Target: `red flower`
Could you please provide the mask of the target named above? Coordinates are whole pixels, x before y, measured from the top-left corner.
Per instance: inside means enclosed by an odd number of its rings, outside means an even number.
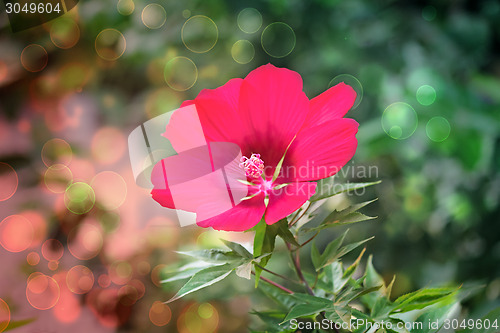
[[[232,79],[223,86],[213,90],[204,89],[194,100],[184,102],[181,109],[174,112],[164,134],[177,152],[191,152],[170,157],[157,164],[153,170],[152,181],[155,186],[152,192],[153,199],[165,207],[181,209],[197,213],[197,222],[199,226],[229,231],[243,231],[255,226],[263,216],[267,224],[272,224],[294,212],[315,193],[316,185],[314,181],[334,175],[353,157],[357,147],[356,135],[358,128],[358,122],[343,117],[355,102],[356,94],[350,86],[340,83],[311,100],[303,93],[301,76],[293,71],[268,64],[255,69],[244,79]],[[236,172],[237,167],[248,180],[230,189],[242,192],[246,200],[232,202],[231,206],[216,211],[218,203],[213,201],[221,191],[229,191],[228,181],[222,186],[209,185],[210,181],[197,181],[199,175],[190,174],[197,166],[200,154],[209,154],[213,172],[219,164],[227,164],[226,173]],[[230,146],[216,146],[212,144],[221,142],[230,143],[241,150],[242,157],[236,161],[214,157],[221,150],[231,151]],[[165,166],[175,165],[184,175],[171,177],[165,170]],[[185,200],[176,200],[171,191],[174,182],[179,189],[175,190]],[[206,142],[205,150],[193,149],[200,142]],[[273,177],[284,155],[283,161],[277,177]]]

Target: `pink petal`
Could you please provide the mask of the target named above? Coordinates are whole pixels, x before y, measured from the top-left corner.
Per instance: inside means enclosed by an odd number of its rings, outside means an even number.
[[[250,199],[243,201],[231,209],[217,216],[205,220],[197,221],[197,224],[202,227],[211,227],[216,230],[235,231],[244,231],[249,229],[256,225],[261,219],[266,208],[264,202],[265,195],[262,191],[261,193]]]
[[[260,153],[266,166],[266,173],[268,177],[273,174],[275,167],[282,157],[286,149],[303,124],[309,108],[309,101],[302,89],[302,80],[299,74],[293,71],[268,64],[260,67],[251,72],[245,79],[240,89],[239,111],[243,124],[247,128],[246,149],[242,146],[243,154]]]
[[[177,155],[171,156],[162,160],[154,166],[151,178],[154,186],[152,193],[154,199],[164,206],[196,213],[205,219],[213,217],[233,208],[248,193],[248,186],[239,182],[246,179],[245,173],[239,166],[241,155],[239,147],[232,143],[211,143],[210,148],[203,146],[181,152]]]
[[[291,214],[299,208],[315,193],[316,189],[317,183],[313,182],[300,182],[296,183],[292,183],[282,188],[272,191],[269,196],[269,203],[265,215],[265,220],[267,224],[272,224]]]
[[[341,118],[345,115],[354,104],[356,97],[356,93],[353,88],[341,82],[314,98],[310,102],[310,110],[304,125],[304,127],[310,127],[318,125],[330,120]]]
[[[322,179],[334,175],[354,156],[357,146],[357,140],[355,136],[358,130],[358,124],[355,120],[346,118],[341,118],[325,122],[320,125],[302,130],[298,135],[290,147],[284,160],[282,172],[280,175],[281,182],[300,181],[308,181]]]
[[[206,146],[207,142],[201,125],[196,106],[191,104],[180,108],[174,111],[166,127],[166,131],[161,135],[169,140],[174,150],[178,153],[201,146]]]

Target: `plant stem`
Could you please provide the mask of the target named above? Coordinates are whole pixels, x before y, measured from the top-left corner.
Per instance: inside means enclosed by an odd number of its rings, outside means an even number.
[[[308,211],[312,204],[310,201],[307,207],[298,218],[295,218],[290,222],[289,227],[291,227],[297,223]]]
[[[290,294],[293,294],[294,292],[287,288],[273,281],[261,276],[260,279],[282,290]],[[255,272],[254,271],[250,272],[254,275],[255,275]]]
[[[287,277],[270,270],[258,264],[255,264],[255,265],[264,271],[269,273],[275,276],[280,277],[280,278],[285,280],[296,284],[300,284],[300,283],[291,279]]]

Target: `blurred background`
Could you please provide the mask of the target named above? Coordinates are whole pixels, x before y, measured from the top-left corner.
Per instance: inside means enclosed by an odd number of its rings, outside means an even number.
[[[257,323],[247,312],[269,306],[248,282],[235,277],[169,305],[162,304],[178,290],[178,286],[162,286],[159,281],[167,275],[165,266],[183,263],[174,250],[220,246],[219,237],[242,242],[252,241],[250,233],[230,234],[195,227],[179,228],[174,215],[151,200],[149,190],[136,186],[128,160],[127,135],[142,122],[179,107],[183,100],[194,98],[203,88],[216,88],[232,78],[245,76],[253,69],[268,62],[300,72],[306,93],[310,99],[340,81],[351,85],[359,95],[348,116],[359,121],[359,148],[349,167],[376,166],[377,173],[344,173],[339,181],[383,181],[360,196],[346,195],[333,199],[327,207],[380,198],[363,210],[378,219],[351,227],[350,238],[355,241],[375,235],[366,251],[374,255],[374,265],[388,281],[396,274],[394,297],[424,286],[465,283],[485,286],[464,304],[462,311],[466,318],[482,316],[500,302],[500,0],[469,1],[269,0],[242,1],[158,0],[154,2],[135,0],[86,0],[59,18],[14,34],[3,9],[0,18],[0,330],[22,324],[16,332],[243,332]],[[279,271],[286,271],[287,263],[278,254],[269,263]],[[319,246],[336,236],[336,231],[318,241]]]

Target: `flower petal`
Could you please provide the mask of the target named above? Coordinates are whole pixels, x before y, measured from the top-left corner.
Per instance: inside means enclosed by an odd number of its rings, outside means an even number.
[[[323,123],[327,121],[344,117],[344,116],[354,104],[356,97],[356,93],[353,88],[343,82],[341,82],[314,98],[310,102],[310,109],[303,127],[312,127]]]
[[[200,221],[197,221],[197,225],[204,227],[211,227],[216,230],[235,231],[244,231],[249,229],[256,225],[261,219],[266,208],[264,201],[265,196],[263,192],[249,199],[241,202],[233,208],[221,214],[211,218]]]
[[[281,182],[300,181],[308,181],[322,179],[334,175],[354,156],[357,146],[357,140],[355,136],[358,130],[358,124],[355,120],[346,118],[341,118],[325,122],[320,125],[302,130],[297,136],[290,147],[285,158],[281,172],[279,177]]]
[[[296,183],[292,183],[277,190],[272,191],[269,196],[269,202],[265,214],[265,220],[267,224],[272,224],[277,222],[295,211],[299,208],[315,193],[316,189],[317,183],[313,182],[298,182]]]
[[[288,146],[303,124],[309,108],[309,101],[302,89],[302,80],[299,74],[293,71],[268,64],[260,67],[251,72],[245,79],[240,89],[239,113],[248,134],[245,140],[247,149],[242,148],[243,154],[259,153],[266,166],[266,173],[268,177],[274,173],[274,169],[281,159]]]
[[[165,135],[170,141],[175,150],[178,151],[178,148],[184,149],[186,142],[190,143],[194,141],[199,141],[201,135],[206,142],[231,142],[240,145],[244,143],[245,134],[242,130],[243,126],[239,115],[237,111],[242,79],[237,78],[229,81],[224,85],[216,89],[203,89],[194,100],[189,100],[182,103],[181,108],[175,111],[167,127]],[[192,109],[186,107],[194,104],[196,108],[196,114],[190,114]]]

